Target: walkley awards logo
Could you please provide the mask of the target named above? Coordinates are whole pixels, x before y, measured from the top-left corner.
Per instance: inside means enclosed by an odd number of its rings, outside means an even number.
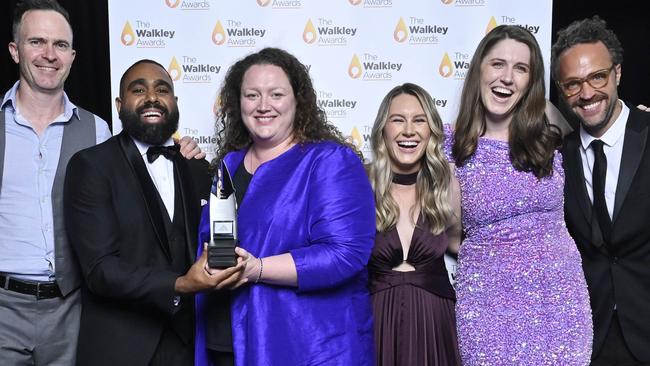
[[[262,39],[267,34],[267,29],[245,26],[240,20],[226,19],[223,24],[219,19],[216,23],[211,36],[213,43],[218,46],[225,45],[229,47],[256,47],[258,41]]]
[[[317,100],[318,106],[324,110],[329,120],[330,119],[346,118],[351,111],[354,110],[358,102],[357,100],[349,98],[341,98],[333,92],[324,90],[317,90]]]
[[[447,35],[449,28],[450,27],[430,24],[423,18],[409,16],[407,25],[403,17],[400,17],[395,28],[393,35],[394,40],[399,43],[406,43],[414,45],[425,45],[438,44],[440,40],[440,37]]]
[[[215,157],[215,146],[217,146],[217,137],[214,135],[206,135],[200,133],[199,129],[187,127],[179,126],[179,130],[177,131],[178,139],[183,136],[188,136],[197,142],[201,150],[206,153],[208,161]]]
[[[167,71],[174,81],[180,81],[184,83],[211,83],[221,70],[222,66],[201,62],[196,56],[184,56],[186,55],[180,56],[181,64],[175,56],[173,56]]]
[[[369,159],[372,155],[371,142],[371,135],[372,127],[367,125],[363,125],[359,126],[353,126],[350,131],[349,140],[354,144],[357,149],[363,153],[365,159]]]
[[[452,78],[458,80],[462,80],[465,78],[470,65],[471,57],[470,53],[456,52],[452,52],[453,61],[448,52],[445,52],[439,65],[438,70],[439,74],[444,78]]]
[[[348,0],[349,3],[353,6],[357,6],[361,5],[365,8],[388,8],[393,6],[393,0]]]
[[[125,46],[130,46],[134,45],[138,48],[165,48],[168,41],[174,38],[176,30],[167,29],[153,26],[149,21],[139,20],[134,20],[135,29],[127,19],[121,34],[121,43]]]
[[[392,60],[385,60],[378,55],[369,53],[362,53],[361,58],[356,54],[354,54],[348,68],[348,75],[354,79],[359,79],[367,81],[390,81],[395,73],[402,71],[403,64],[391,61]]]
[[[270,5],[272,9],[302,9],[302,0],[256,0],[258,5],[261,7],[266,7]]]
[[[527,30],[533,34],[533,35],[537,35],[540,29],[540,24],[533,24],[523,23],[515,17],[511,16],[500,16],[501,24],[513,25],[521,27]],[[490,24],[494,24],[493,28],[497,26],[495,17],[491,17]],[[489,32],[490,29],[486,31]]]
[[[498,25],[494,16],[491,16],[486,27],[486,31],[485,33],[487,34],[496,27],[498,26]]]
[[[310,18],[308,20],[303,31],[302,37],[304,42],[308,44],[317,44],[320,46],[343,46],[347,45],[348,40],[356,35],[358,30],[356,27],[351,27],[338,25],[331,19],[320,17],[316,19],[316,27]]]
[[[165,3],[168,7],[173,9],[178,8],[181,10],[210,10],[210,5],[209,1],[205,0],[202,1],[198,0],[165,0]]]
[[[448,104],[449,100],[447,99],[439,98],[432,95],[432,101],[440,113],[440,109],[442,108],[445,108]]]
[[[445,5],[453,5],[457,7],[483,7],[487,5],[487,0],[441,0],[441,2]]]

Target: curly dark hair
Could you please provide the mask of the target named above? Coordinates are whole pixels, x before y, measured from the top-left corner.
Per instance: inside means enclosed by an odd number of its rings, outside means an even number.
[[[300,62],[297,58],[286,51],[276,48],[265,48],[257,52],[249,55],[238,61],[230,67],[225,77],[216,108],[216,117],[217,145],[216,160],[221,160],[229,152],[241,149],[251,144],[252,140],[249,133],[242,120],[240,105],[241,86],[243,81],[244,75],[249,68],[255,65],[274,65],[280,67],[287,76],[292,87],[296,103],[296,108],[293,133],[295,141],[299,143],[322,141],[334,141],[351,148],[359,154],[355,146],[346,140],[340,131],[335,126],[328,122],[325,111],[318,106],[316,94],[307,67]]]
[[[530,51],[530,80],[527,90],[512,111],[513,115],[509,128],[509,137],[510,159],[516,170],[523,171],[531,171],[538,178],[552,175],[554,151],[561,146],[561,134],[557,127],[550,124],[545,112],[546,101],[545,96],[544,71],[542,53],[534,36],[527,30],[519,26],[511,25],[500,25],[491,30],[480,42],[472,58],[462,90],[458,117],[455,124],[454,141],[451,153],[458,167],[464,165],[476,151],[479,137],[485,133],[486,125],[485,119],[486,111],[481,99],[480,81],[482,61],[497,43],[505,39],[512,39],[526,45]]]
[[[557,33],[558,37],[551,49],[551,55],[552,75],[555,80],[558,80],[557,76],[559,64],[558,59],[564,51],[578,44],[602,42],[607,48],[612,59],[613,64],[618,65],[622,64],[623,60],[623,49],[619,40],[613,31],[607,28],[606,22],[596,15],[591,18],[575,21]]]

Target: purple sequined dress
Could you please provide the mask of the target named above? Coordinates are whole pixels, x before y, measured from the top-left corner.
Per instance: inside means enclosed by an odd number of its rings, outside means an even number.
[[[561,155],[555,154],[553,175],[539,180],[531,173],[516,171],[509,160],[509,147],[507,142],[480,138],[476,152],[462,167],[456,167],[456,175],[460,182],[462,198],[462,219],[466,237],[461,246],[456,276],[458,338],[463,365],[588,365],[590,361],[592,337],[592,320],[587,287],[581,265],[581,259],[575,243],[567,231],[563,214],[563,196],[564,174],[561,164]],[[451,150],[451,133],[448,128],[447,153]]]

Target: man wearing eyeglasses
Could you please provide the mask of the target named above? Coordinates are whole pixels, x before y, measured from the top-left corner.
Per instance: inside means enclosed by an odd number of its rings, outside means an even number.
[[[618,98],[617,87],[621,79],[623,54],[622,46],[613,32],[606,28],[606,23],[597,16],[572,23],[558,33],[558,38],[552,49],[552,61],[553,75],[563,101],[580,122],[580,127],[566,137],[563,152],[566,173],[565,194],[565,217],[568,229],[575,240],[582,255],[583,267],[589,288],[594,324],[592,365],[650,365],[650,262],[650,144],[647,140],[650,123],[650,114],[628,106]]]

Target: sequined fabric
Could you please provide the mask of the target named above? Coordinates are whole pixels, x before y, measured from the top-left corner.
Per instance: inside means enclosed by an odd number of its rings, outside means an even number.
[[[563,215],[563,195],[564,175],[561,165],[561,155],[555,154],[553,175],[539,180],[531,173],[516,171],[510,162],[508,143],[480,137],[476,153],[461,167],[456,166],[456,174],[461,184],[463,225],[466,235],[460,249],[457,273],[457,323],[461,357],[464,365],[588,365],[590,360],[593,330],[589,299],[579,253],[566,228]],[[450,159],[451,131],[447,129],[446,149]]]

